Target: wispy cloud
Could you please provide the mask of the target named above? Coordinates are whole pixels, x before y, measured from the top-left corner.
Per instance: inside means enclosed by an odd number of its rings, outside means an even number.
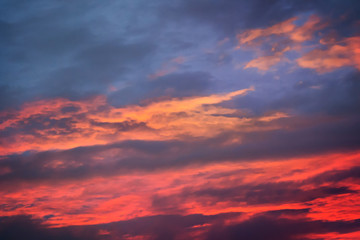
[[[106,99],[102,96],[83,101],[72,101],[65,99],[55,99],[48,101],[38,101],[24,105],[21,110],[1,113],[8,118],[0,124],[0,128],[8,134],[2,138],[3,144],[1,149],[2,155],[30,150],[63,149],[75,147],[109,143],[129,139],[156,140],[181,138],[181,136],[198,137],[210,137],[237,126],[248,125],[251,119],[235,117],[228,117],[227,114],[235,114],[237,110],[224,108],[215,105],[238,96],[244,96],[255,89],[250,88],[223,94],[216,94],[207,96],[191,97],[180,99],[176,98],[168,100],[150,103],[145,106],[129,106],[122,108],[113,107],[107,103]]]

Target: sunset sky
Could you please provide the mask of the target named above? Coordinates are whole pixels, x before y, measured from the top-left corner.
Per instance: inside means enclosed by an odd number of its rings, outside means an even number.
[[[76,0],[72,1],[40,0],[0,0],[0,240],[189,240],[360,240],[360,0],[225,0]]]

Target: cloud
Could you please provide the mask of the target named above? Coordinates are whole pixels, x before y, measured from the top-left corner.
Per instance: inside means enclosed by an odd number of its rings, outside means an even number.
[[[48,2],[44,5],[43,0],[37,0],[31,7],[24,1],[17,1],[13,3],[7,1],[2,4],[2,19],[0,28],[4,49],[0,55],[0,62],[3,67],[0,73],[2,83],[9,91],[18,93],[15,101],[1,102],[1,108],[16,107],[27,101],[58,97],[65,97],[78,100],[94,95],[103,94],[111,84],[128,81],[130,75],[140,75],[137,69],[141,68],[145,73],[144,60],[148,61],[147,57],[152,56],[157,46],[151,37],[143,36],[135,39],[131,39],[125,36],[135,36],[134,31],[144,24],[144,21],[128,24],[127,19],[143,8],[134,8],[129,12],[129,5],[108,2],[107,6],[90,3],[73,3],[69,5],[54,1]],[[16,12],[16,17],[12,13]]]
[[[141,89],[137,86],[138,85],[125,87],[109,96],[109,103],[115,106],[122,106],[134,104],[148,104],[154,101],[162,101],[176,97],[188,97],[201,95],[205,94],[213,83],[213,78],[208,72],[193,72],[171,73],[157,78],[153,80],[144,82]]]
[[[300,237],[303,239],[312,239],[306,236],[313,233],[323,233],[330,232],[341,233],[345,233],[359,230],[358,226],[359,220],[346,222],[339,221],[337,222],[315,221],[304,219],[295,220],[283,218],[274,218],[263,214],[265,215],[260,215],[243,222],[239,224],[235,224],[227,226],[216,226],[211,230],[209,231],[206,240],[225,238],[230,240],[233,239],[252,239],[257,240],[264,239],[285,240],[296,239]]]
[[[356,182],[358,178],[357,174],[358,170],[356,166],[348,169],[327,171],[321,170],[313,176],[307,171],[303,171],[307,167],[297,165],[298,163],[291,165],[292,168],[298,166],[298,169],[290,170],[286,172],[282,170],[282,176],[276,177],[271,164],[261,167],[264,163],[253,163],[258,168],[250,169],[236,169],[235,166],[226,170],[216,174],[207,172],[200,176],[205,179],[194,184],[185,185],[181,190],[174,193],[163,192],[159,194],[154,195],[152,199],[152,207],[157,211],[164,213],[179,213],[189,211],[222,211],[234,211],[234,209],[252,214],[265,209],[274,209],[275,212],[283,210],[275,210],[290,206],[297,208],[303,207],[308,209],[308,215],[311,216],[310,209],[315,209],[318,202],[325,205],[331,205],[335,199],[343,199],[339,202],[357,198],[358,194]],[[340,219],[352,219],[357,218],[357,213],[342,216]],[[322,220],[326,212],[319,211],[313,215],[319,215]],[[331,157],[326,157],[328,161]]]
[[[188,137],[172,138],[173,134],[159,141],[142,139],[134,141],[129,140],[117,142],[113,138],[105,144],[99,146],[90,138],[79,139],[79,143],[71,141],[67,144],[89,145],[66,150],[50,151],[4,156],[0,164],[5,173],[0,176],[3,182],[22,181],[43,181],[47,179],[80,179],[98,176],[112,176],[138,170],[145,171],[153,171],[157,169],[166,169],[203,163],[207,164],[226,161],[241,162],[277,159],[280,160],[288,158],[343,151],[356,151],[359,146],[358,135],[358,120],[339,120],[329,124],[320,120],[315,124],[313,118],[305,119],[290,117],[284,118],[281,114],[268,121],[261,118],[250,120],[244,127],[234,128],[232,124],[230,129],[226,131],[225,126],[221,126],[221,134],[206,138]],[[148,129],[138,122],[121,122],[114,123],[103,121],[101,124],[90,122],[91,129],[95,127],[102,131],[113,131],[117,129],[118,134],[135,134],[139,128],[142,133]],[[186,106],[194,105],[220,101],[229,96],[215,96],[221,98],[217,100],[206,97],[202,99],[188,99]],[[162,102],[156,109],[161,109],[166,111],[166,107],[176,110],[176,100],[173,104],[164,106]],[[184,131],[183,125],[179,124],[179,131]],[[57,142],[52,142],[54,147],[60,148]],[[170,134],[177,129],[172,126]],[[199,129],[195,130],[194,134],[198,133]],[[64,136],[58,137],[64,141]],[[214,121],[221,118],[214,117]],[[208,127],[213,128],[211,123]],[[155,123],[159,125],[159,120]],[[185,131],[193,130],[189,128]],[[163,131],[167,132],[166,127]]]
[[[335,44],[328,46],[326,50],[317,49],[313,50],[296,60],[299,66],[305,68],[315,69],[318,73],[326,73],[345,66],[353,66],[359,70],[360,70],[360,37],[352,37],[342,40],[343,44]]]
[[[307,181],[312,182],[321,183],[328,182],[338,182],[353,178],[353,179],[357,179],[360,178],[360,167],[359,167],[356,166],[349,169],[341,170],[333,170],[325,172],[312,178]]]
[[[312,40],[315,32],[321,30],[326,27],[329,23],[323,23],[321,18],[315,15],[311,15],[305,23],[301,26],[295,29],[295,31],[291,32],[290,35],[290,39],[296,42],[302,42],[310,40]]]
[[[255,49],[263,48],[265,46],[265,53],[260,51],[260,54],[266,56],[261,56],[248,62],[244,68],[244,69],[254,67],[264,71],[284,60],[288,61],[288,59],[283,56],[285,52],[292,50],[298,50],[303,42],[313,40],[313,36],[315,32],[324,28],[327,24],[322,23],[320,18],[315,15],[311,15],[304,24],[299,26],[294,23],[299,17],[294,17],[266,28],[249,29],[241,33],[237,34],[238,44],[237,49],[246,48]],[[272,50],[266,49],[267,45]]]
[[[108,104],[104,96],[97,97],[83,101],[73,101],[66,99],[41,100],[24,105],[22,109],[17,111],[6,111],[1,113],[8,118],[0,126],[3,131],[1,138],[3,145],[1,149],[3,155],[13,152],[23,152],[29,150],[62,149],[115,142],[122,140],[137,139],[147,140],[146,139],[158,140],[182,138],[182,136],[199,137],[214,136],[234,126],[246,123],[249,120],[237,118],[230,118],[222,115],[237,112],[233,110],[214,106],[215,104],[248,94],[254,88],[249,88],[228,93],[203,96],[181,98],[173,98],[156,102],[152,102],[144,106],[128,106],[116,108]],[[168,84],[187,91],[187,84],[172,82],[167,81],[181,80],[177,77],[185,77],[181,75],[171,79],[161,79],[159,85]],[[197,74],[200,88],[202,83],[201,74]],[[212,127],[212,131],[207,130]]]
[[[56,228],[50,228],[39,219],[33,219],[27,215],[22,215],[10,217],[4,217],[0,220],[2,224],[0,228],[0,237],[3,239],[15,240],[16,239],[34,238],[42,240],[49,239],[61,239],[78,240],[87,239],[91,240],[118,239],[136,239],[141,238],[162,240],[173,239],[178,237],[189,238],[196,236],[197,232],[201,233],[201,225],[232,218],[239,215],[237,212],[232,214],[206,215],[197,214],[184,216],[178,215],[161,215],[130,219],[126,221],[120,221],[107,224],[92,225],[86,226],[79,226]],[[23,231],[18,231],[19,227]]]
[[[161,13],[171,20],[179,21],[184,18],[193,20],[192,24],[206,24],[211,26],[216,29],[219,33],[226,36],[226,37],[234,35],[240,29],[257,28],[274,24],[275,23],[284,21],[294,16],[295,14],[308,11],[314,11],[321,10],[323,4],[318,1],[299,1],[288,3],[285,8],[281,0],[274,0],[266,2],[259,0],[249,2],[247,1],[238,1],[232,0],[225,4],[217,2],[199,1],[195,2],[189,1],[184,1],[176,7],[170,6],[164,7]]]
[[[328,43],[327,37],[319,40],[320,44],[317,42],[314,49],[305,53],[303,49],[309,48],[305,43],[310,41],[315,42],[319,38],[314,35],[322,29],[325,33],[330,30],[324,29],[330,25],[317,15],[311,15],[306,22],[299,26],[294,23],[299,17],[294,17],[266,28],[249,29],[241,33],[237,34],[238,44],[237,49],[244,48],[256,49],[260,54],[266,56],[261,56],[248,62],[244,68],[249,68],[254,67],[264,71],[284,60],[289,61],[283,56],[285,52],[292,50],[300,53],[302,56],[295,60],[299,67],[314,69],[319,73],[326,73],[345,66],[352,66],[360,70],[359,57],[360,42],[359,37],[355,36],[342,39],[338,41],[332,40]],[[281,42],[282,47],[278,48],[278,42]],[[265,48],[265,51],[259,51],[259,48]],[[336,32],[333,28],[332,32]],[[324,34],[323,32],[318,34]],[[321,44],[325,45],[325,48]]]
[[[359,18],[357,13],[360,8],[359,3],[355,0],[351,0],[344,3],[337,2],[325,3],[319,0],[311,1],[300,1],[288,2],[285,6],[283,1],[279,0],[264,1],[260,0],[250,1],[252,2],[244,1],[230,0],[226,4],[217,2],[199,1],[195,2],[189,1],[183,1],[175,7],[173,6],[167,6],[162,9],[161,14],[165,15],[167,19],[175,21],[183,21],[183,19],[192,20],[191,24],[205,24],[210,26],[217,30],[221,36],[228,37],[238,33],[239,29],[250,29],[267,28],[281,22],[283,22],[295,16],[311,13],[323,17],[337,19],[337,21],[332,23],[336,28],[346,34],[354,30],[353,25]],[[345,11],[347,18],[344,18]]]
[[[235,218],[242,215],[238,213],[229,214],[207,215],[198,214],[181,216],[182,215],[160,215],[98,225],[80,226],[57,228],[48,228],[40,223],[42,222],[37,219],[32,219],[28,216],[19,216],[1,219],[3,226],[0,230],[0,236],[5,239],[21,239],[25,237],[29,238],[44,239],[69,239],[73,240],[90,239],[114,239],[118,238],[125,239],[143,238],[160,240],[182,238],[194,238],[202,240],[219,239],[224,237],[229,240],[242,238],[249,239],[282,239],[287,240],[302,237],[302,239],[310,239],[315,234],[331,234],[332,237],[340,237],[344,234],[359,231],[359,221],[316,221],[301,217],[305,211],[287,210],[279,212],[268,212],[256,215],[246,220],[240,221]],[[23,231],[17,231],[20,227]],[[291,216],[299,218],[292,219]]]
[[[282,59],[282,53],[280,52],[272,56],[265,56],[254,59],[247,63],[244,69],[251,68],[257,68],[260,70],[265,71],[269,69],[271,67],[279,63]]]
[[[163,63],[161,69],[152,74],[148,76],[151,79],[155,79],[169,74],[174,72],[178,70],[178,66],[186,61],[186,58],[182,56],[180,56],[170,60],[167,62]]]
[[[119,77],[130,71],[132,71],[136,64],[140,64],[155,48],[154,44],[148,42],[132,43],[123,43],[119,40],[116,41],[106,42],[88,47],[88,48],[78,52],[73,65],[60,68],[50,73],[47,79],[44,80],[45,89],[53,89],[52,92],[41,93],[41,95],[51,97],[58,96],[76,99],[75,94],[72,90],[75,89],[84,96],[93,95],[100,88],[105,89],[109,84],[117,81]],[[85,88],[83,82],[86,81],[87,85]]]
[[[232,188],[210,189],[203,189],[194,193],[197,197],[210,197],[215,202],[229,201],[238,202],[243,202],[249,205],[266,204],[276,204],[291,203],[295,202],[298,203],[311,201],[318,198],[324,198],[333,195],[340,195],[350,193],[358,193],[345,187],[336,188],[332,187],[322,187],[306,190],[298,189],[302,186],[289,182],[283,182],[279,183],[275,183],[256,185],[251,186],[250,184],[243,186],[239,186]]]
[[[237,35],[238,43],[239,43],[238,48],[241,48],[242,45],[256,46],[261,44],[268,40],[267,38],[271,36],[282,36],[292,41],[301,43],[312,39],[315,32],[324,28],[327,24],[322,23],[320,18],[315,15],[311,15],[308,19],[304,24],[299,26],[294,23],[299,17],[294,17],[289,19],[266,28],[262,28],[254,29],[247,30]]]
[[[267,28],[263,29],[254,29],[248,30],[242,33],[237,35],[238,40],[240,45],[245,44],[250,44],[250,45],[257,39],[270,36],[273,35],[289,34],[295,31],[296,25],[292,23],[296,20],[296,18],[292,18],[285,21],[279,23]]]
[[[0,41],[3,49],[0,53],[0,216],[0,239],[92,239],[96,240],[125,239],[329,239],[359,239],[360,192],[359,181],[360,118],[359,77],[359,0],[337,1],[230,0],[225,2],[200,0],[150,1],[131,2],[106,0],[102,3],[85,1],[68,3],[40,0],[4,0],[0,5]]]
[[[354,209],[358,195],[356,168],[358,153],[343,153],[321,154],[309,156],[287,157],[281,161],[275,157],[275,162],[266,151],[260,159],[249,161],[244,152],[235,153],[234,161],[226,161],[229,156],[219,157],[218,151],[228,152],[225,142],[155,142],[131,141],[110,145],[85,147],[64,151],[32,154],[26,153],[21,156],[12,156],[2,159],[0,167],[0,183],[3,200],[0,206],[0,214],[10,216],[26,212],[38,217],[54,215],[45,222],[59,226],[98,224],[160,214],[212,214],[227,213],[236,211],[251,214],[288,208],[310,208],[309,216],[317,219],[342,220],[356,219],[357,213]],[[262,148],[257,148],[258,152],[263,152]]]
[[[69,229],[64,228],[62,229],[51,229],[39,219],[32,219],[31,216],[25,215],[18,215],[20,216],[6,217],[2,217],[0,220],[1,225],[0,228],[0,238],[5,239],[11,240],[24,239],[34,239],[45,240],[50,239],[59,240],[63,239],[76,240],[83,240],[87,239],[92,240],[96,240],[101,239],[93,229],[89,228],[84,231],[72,231]],[[18,230],[21,229],[21,231]]]
[[[284,111],[287,109],[293,109],[303,116],[313,116],[319,114],[334,117],[335,116],[348,119],[353,118],[355,119],[359,115],[357,110],[360,106],[360,100],[356,92],[360,90],[360,86],[359,82],[360,76],[358,72],[352,72],[344,76],[325,76],[319,79],[311,79],[307,80],[303,78],[293,86],[293,89],[288,91],[284,96],[266,106],[262,106],[265,112],[270,109],[280,111]],[[320,87],[319,89],[312,89],[311,87],[316,85]],[[329,96],[333,96],[330,99]]]

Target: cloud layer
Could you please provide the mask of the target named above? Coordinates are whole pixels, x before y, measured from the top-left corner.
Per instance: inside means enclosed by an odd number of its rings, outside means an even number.
[[[241,1],[237,0],[221,1],[83,1],[73,2],[6,0],[0,3],[0,67],[0,239],[92,239],[96,240],[139,239],[194,239],[205,240],[226,239],[327,240],[360,238],[360,168],[360,73],[360,3],[355,0],[345,1]]]

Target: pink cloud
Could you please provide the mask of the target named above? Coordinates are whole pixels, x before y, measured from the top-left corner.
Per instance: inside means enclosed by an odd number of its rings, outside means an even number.
[[[299,26],[294,23],[298,18],[295,17],[266,28],[260,29],[251,29],[237,35],[239,45],[237,48],[245,47],[256,48],[263,46],[261,45],[271,44],[271,50],[268,54],[260,51],[260,56],[248,62],[244,68],[257,68],[260,70],[265,71],[282,61],[288,61],[288,58],[283,57],[284,53],[290,50],[297,50],[301,49],[301,43],[312,40],[315,32],[320,30],[326,27],[327,23],[322,23],[320,18],[315,15],[311,15],[304,24]],[[270,43],[275,40],[271,37],[278,37],[282,39],[274,42],[276,43]]]
[[[303,56],[296,60],[300,67],[314,69],[320,73],[326,73],[345,66],[352,66],[360,70],[360,37],[351,37],[342,41],[342,44],[338,43],[334,44],[330,44],[326,49],[316,49],[311,51],[307,53]]]

